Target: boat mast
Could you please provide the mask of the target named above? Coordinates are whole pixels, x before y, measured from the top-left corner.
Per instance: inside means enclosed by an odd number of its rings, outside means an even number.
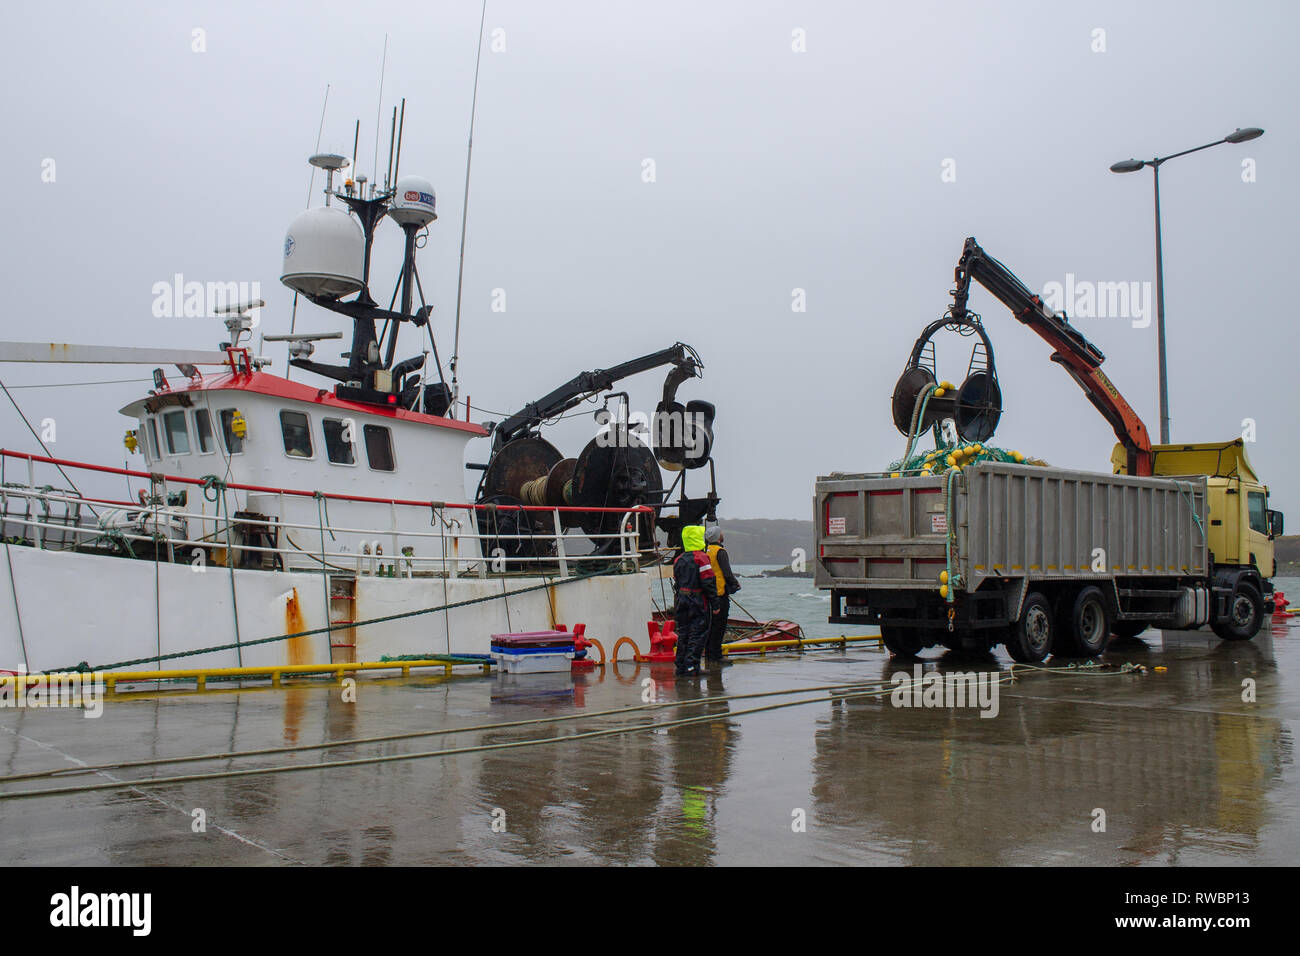
[[[318,134],[313,155],[320,154],[320,141],[323,134],[323,127],[327,109],[330,86],[327,82],[320,122],[318,126]],[[296,315],[299,297],[299,292],[295,291],[292,305],[290,331],[291,338],[296,329]],[[314,181],[316,166],[313,165],[309,181],[309,190],[306,208],[310,208],[312,195],[314,191]],[[289,381],[292,365],[286,364],[285,378]]]
[[[458,378],[459,340],[465,251],[473,136],[476,114],[477,92],[485,21],[487,0],[483,0],[471,109],[471,120],[468,139],[466,171],[461,233],[453,346],[453,352],[449,364],[452,379],[450,415],[456,417],[458,398]],[[469,413],[467,407],[466,414],[467,421]]]

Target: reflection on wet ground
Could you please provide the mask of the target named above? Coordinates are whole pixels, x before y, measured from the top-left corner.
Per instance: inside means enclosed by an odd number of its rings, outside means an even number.
[[[455,863],[744,864],[1121,864],[1294,863],[1300,838],[1293,737],[1300,706],[1294,675],[1300,668],[1300,631],[1276,625],[1249,643],[1223,643],[1207,632],[1173,632],[1114,647],[1106,660],[1147,664],[1146,675],[1028,674],[1000,689],[998,715],[984,720],[976,708],[897,708],[886,695],[736,714],[791,697],[737,700],[262,757],[161,766],[3,786],[7,791],[485,745],[499,749],[418,760],[0,802],[0,859],[11,864],[451,864]],[[76,710],[0,710],[0,775],[193,753],[214,753],[595,712],[665,701],[884,679],[905,668],[867,645],[802,655],[741,660],[698,681],[675,682],[670,672],[630,665],[585,675],[494,675],[361,682],[351,704],[331,685],[141,695],[109,701],[101,718],[87,721]],[[701,715],[718,719],[555,744],[500,749],[498,745]],[[1001,655],[976,661],[931,657],[925,667],[942,671],[1007,670]]]

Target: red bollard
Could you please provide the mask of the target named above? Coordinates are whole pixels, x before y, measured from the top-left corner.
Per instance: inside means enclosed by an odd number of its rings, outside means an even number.
[[[675,661],[676,656],[675,649],[677,638],[675,631],[675,622],[669,620],[660,628],[656,627],[650,631],[650,652],[645,659],[652,663],[663,663]]]
[[[585,638],[585,624],[579,623],[574,626],[574,644],[575,656],[570,669],[575,672],[594,670],[596,662],[589,659],[586,655],[587,650],[593,646],[592,642]]]

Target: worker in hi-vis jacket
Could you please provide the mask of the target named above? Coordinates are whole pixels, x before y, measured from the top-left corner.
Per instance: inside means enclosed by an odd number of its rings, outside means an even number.
[[[709,634],[710,623],[717,604],[717,593],[712,565],[705,549],[705,528],[701,525],[687,525],[682,528],[682,551],[674,561],[675,619],[677,637],[676,648],[676,675],[700,675],[700,658]]]
[[[717,598],[704,655],[706,661],[711,664],[723,664],[723,645],[730,609],[730,595],[740,590],[741,586],[732,570],[727,552],[723,546],[723,535],[719,526],[711,525],[706,530],[706,550],[714,575]]]

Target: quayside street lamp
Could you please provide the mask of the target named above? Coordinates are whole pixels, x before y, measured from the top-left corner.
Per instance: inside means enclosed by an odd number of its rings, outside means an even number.
[[[1112,172],[1119,173],[1135,172],[1149,166],[1153,169],[1154,177],[1156,255],[1157,322],[1160,420],[1160,444],[1168,444],[1170,440],[1165,333],[1159,179],[1159,167],[1169,160],[1226,143],[1237,144],[1256,139],[1263,135],[1264,129],[1251,127],[1237,129],[1220,140],[1169,155],[1148,160],[1129,159],[1117,162],[1109,167]]]

